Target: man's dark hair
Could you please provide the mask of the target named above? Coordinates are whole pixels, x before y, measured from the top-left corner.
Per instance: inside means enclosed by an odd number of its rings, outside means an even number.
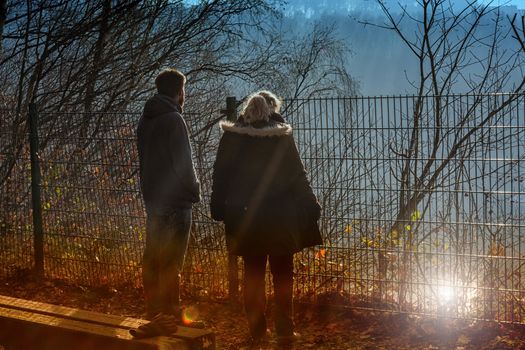
[[[176,95],[180,94],[184,85],[186,81],[185,75],[176,69],[170,68],[171,69],[166,69],[159,73],[155,80],[155,84],[157,88],[158,93],[172,97]]]

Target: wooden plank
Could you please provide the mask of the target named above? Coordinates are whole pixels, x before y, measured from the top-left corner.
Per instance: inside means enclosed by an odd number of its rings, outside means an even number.
[[[34,313],[71,320],[86,322],[99,325],[110,326],[128,331],[129,329],[136,328],[141,325],[147,323],[148,321],[140,319],[122,316],[111,315],[95,312],[61,306],[21,299],[0,295],[0,307]],[[215,334],[209,330],[192,328],[179,326],[176,332],[171,337],[178,338],[183,340],[190,344],[191,349],[215,349]]]
[[[112,326],[129,330],[137,327],[148,322],[148,321],[140,319],[122,316],[104,314],[102,313],[61,306],[39,302],[21,299],[0,295],[0,307],[16,309],[24,311],[28,311],[46,315],[61,317],[74,320],[86,321],[87,322]]]
[[[32,313],[30,312],[0,307],[0,344],[16,349],[27,350],[35,349],[42,350],[59,350],[64,349],[87,350],[189,350],[191,345],[181,339],[167,337],[159,337],[140,340],[133,339],[127,330],[113,327],[100,325],[46,315]]]
[[[209,330],[205,329],[199,329],[187,327],[179,326],[178,325],[177,332],[170,336],[186,341],[185,342],[189,344],[191,349],[199,350],[203,349],[210,350],[215,349],[215,333]]]

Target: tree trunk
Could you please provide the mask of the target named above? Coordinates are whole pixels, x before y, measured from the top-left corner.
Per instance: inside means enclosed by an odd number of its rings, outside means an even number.
[[[3,33],[3,30],[7,16],[7,0],[0,0],[0,56],[2,52]]]
[[[95,87],[99,72],[100,72],[103,66],[102,57],[103,59],[104,47],[106,42],[109,24],[109,17],[111,10],[111,0],[102,0],[102,12],[101,16],[98,36],[94,52],[91,70],[88,74],[88,79],[86,83],[86,94],[84,102],[84,112],[87,113],[91,112],[95,98]]]

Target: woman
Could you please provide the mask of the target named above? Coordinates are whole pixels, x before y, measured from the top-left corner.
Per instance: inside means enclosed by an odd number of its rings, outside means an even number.
[[[281,106],[281,102],[280,100],[276,95],[269,91],[265,90],[260,91],[255,94],[257,94],[265,98],[265,100],[269,107],[271,111],[270,118],[271,119],[278,122],[285,122],[284,118],[280,115],[279,111]]]
[[[253,96],[258,95],[264,97],[270,111],[269,119],[276,122],[280,122],[284,123],[285,121],[279,112],[280,111],[281,103],[280,99],[276,95],[269,91],[265,90],[257,91]],[[238,119],[238,123],[244,123],[244,118],[242,114],[241,114]]]
[[[224,221],[227,246],[230,253],[243,257],[245,271],[244,280],[244,303],[252,339],[256,342],[265,340],[267,333],[266,317],[265,272],[267,259],[269,260],[275,291],[275,324],[278,342],[282,344],[291,343],[294,339],[292,298],[293,294],[293,254],[304,248],[322,243],[317,223],[321,209],[312,190],[293,138],[291,125],[271,119],[272,113],[277,112],[270,107],[263,96],[254,93],[247,101],[241,117],[236,123],[226,122],[220,123],[223,131],[214,168],[211,202],[211,213],[214,220]]]

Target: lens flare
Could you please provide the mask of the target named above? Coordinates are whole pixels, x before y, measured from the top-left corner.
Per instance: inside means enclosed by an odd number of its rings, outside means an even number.
[[[437,294],[441,303],[448,303],[452,301],[455,297],[455,291],[453,287],[449,286],[439,286],[437,290]]]
[[[189,306],[183,310],[182,318],[183,324],[188,325],[197,320],[198,318],[199,313],[197,308],[193,306]]]

